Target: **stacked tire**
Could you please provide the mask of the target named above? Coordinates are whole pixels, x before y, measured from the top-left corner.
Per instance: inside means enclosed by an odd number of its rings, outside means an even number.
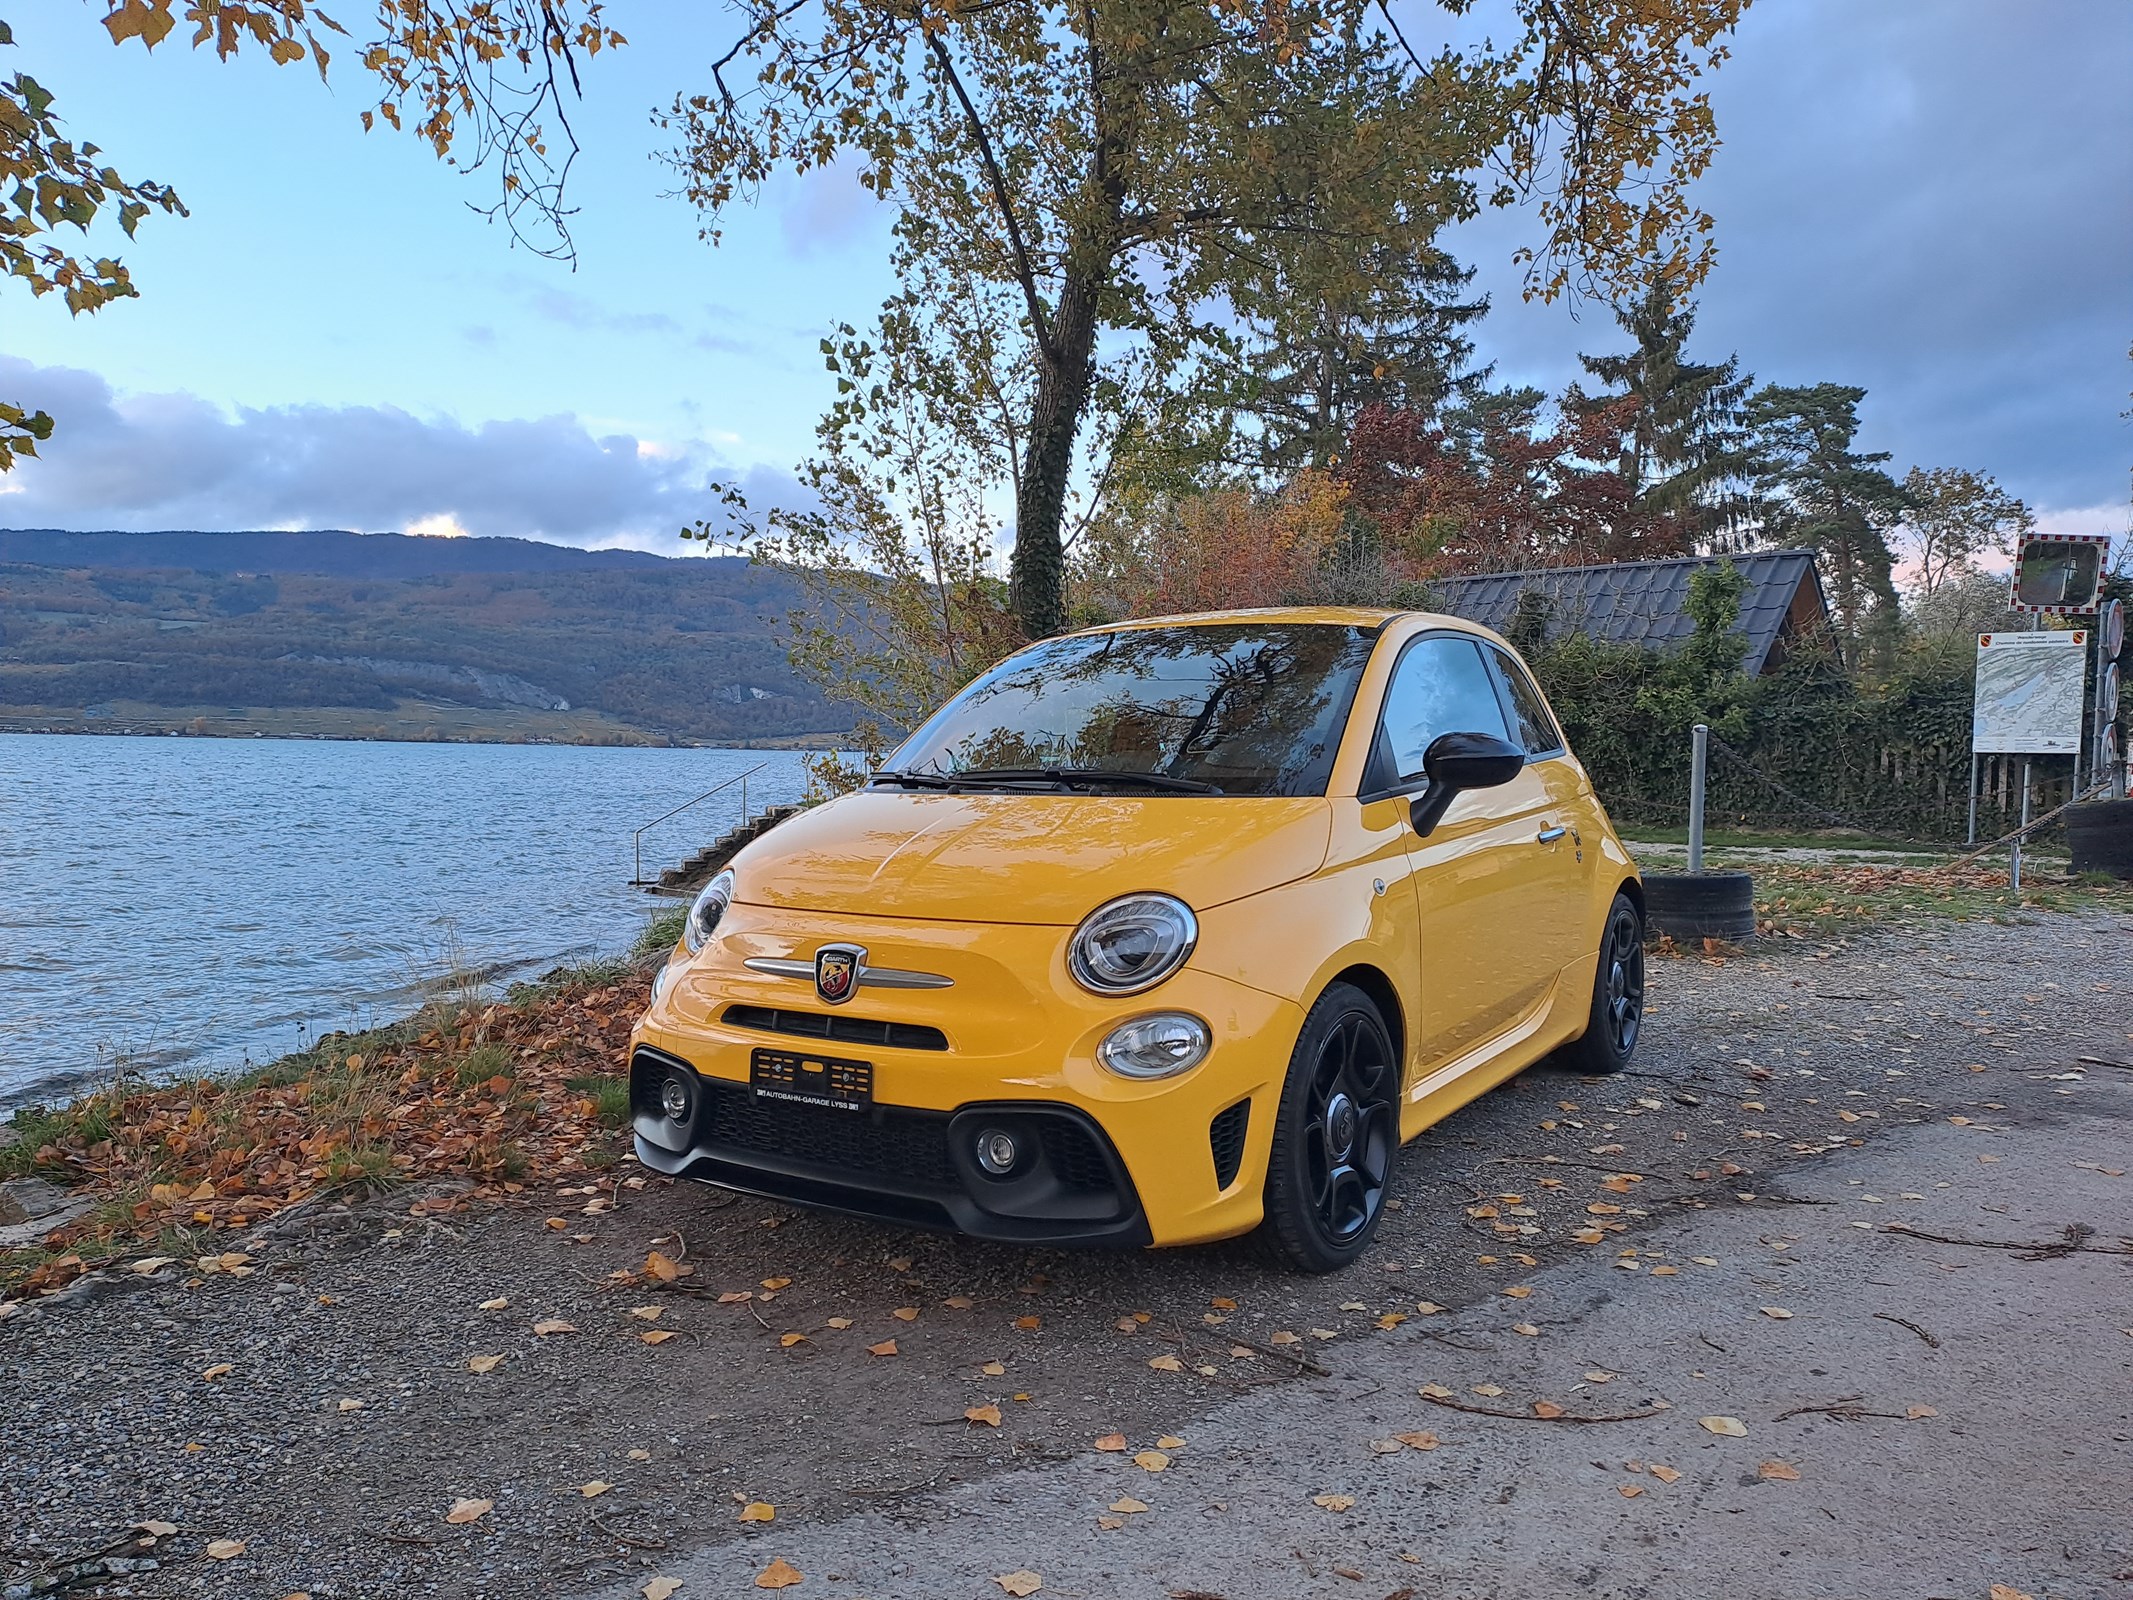
[[[1695,873],[1647,873],[1643,879],[1646,919],[1652,929],[1688,946],[1710,938],[1738,944],[1753,938],[1757,930],[1752,874],[1744,871],[1707,871]]]
[[[2103,872],[2122,879],[2133,880],[2133,798],[2084,802],[2066,811],[2066,825],[2073,873]]]

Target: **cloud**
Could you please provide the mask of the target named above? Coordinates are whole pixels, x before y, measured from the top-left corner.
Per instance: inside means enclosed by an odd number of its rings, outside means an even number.
[[[888,215],[874,195],[859,183],[855,165],[848,161],[835,161],[782,183],[774,201],[786,250],[798,258],[833,252],[859,237],[870,225],[880,226]]]
[[[718,455],[699,441],[643,440],[624,432],[596,433],[573,415],[465,424],[385,407],[291,406],[228,412],[193,395],[118,395],[94,373],[0,356],[0,396],[49,411],[59,423],[53,440],[0,482],[0,525],[86,529],[235,529],[323,527],[518,536],[591,547],[623,545],[676,554],[679,528],[718,509],[712,484],[731,473]],[[739,475],[753,503],[802,504],[808,497],[787,474],[757,467]]]
[[[1867,387],[1861,447],[1893,451],[1893,467],[1955,465],[1988,471],[2037,506],[2124,504],[2133,431],[2121,418],[2133,377],[2126,355],[2133,325],[2133,127],[2133,7],[2076,0],[1934,0],[1792,0],[1749,10],[1729,61],[1709,84],[1723,147],[1696,197],[1718,220],[1719,267],[1703,291],[1694,353],[1707,360],[1733,350],[1764,382],[1848,382]],[[1479,267],[1496,305],[1480,337],[1504,376],[1556,386],[1579,374],[1570,352],[1622,349],[1625,340],[1602,307],[1573,322],[1564,309],[1522,305],[1509,251],[1534,235],[1531,217],[1493,214],[1462,230],[1454,248]]]

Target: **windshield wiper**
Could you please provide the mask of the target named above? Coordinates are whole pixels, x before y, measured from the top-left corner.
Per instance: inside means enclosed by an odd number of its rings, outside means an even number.
[[[1113,784],[1172,792],[1211,795],[1222,794],[1222,790],[1211,784],[1165,774],[1116,769],[1048,766],[1040,768],[1004,768],[976,769],[958,774],[958,782],[993,780],[1012,783],[1046,781],[1066,786],[1089,786]]]
[[[910,787],[934,789],[951,789],[957,787],[957,780],[951,777],[890,769],[883,769],[872,774],[868,783],[890,783]]]

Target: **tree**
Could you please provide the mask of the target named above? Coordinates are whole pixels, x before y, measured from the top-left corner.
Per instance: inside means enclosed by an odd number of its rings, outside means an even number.
[[[1745,0],[1502,0],[1516,26],[1508,49],[1418,55],[1383,0],[1381,27],[1369,0],[1229,0],[1214,6],[1171,0],[1000,0],[938,9],[861,0],[741,0],[743,28],[714,66],[711,90],[676,101],[677,161],[715,239],[724,211],[779,171],[806,171],[850,154],[866,187],[896,206],[897,271],[923,293],[1005,299],[1012,311],[1005,367],[1025,385],[1013,394],[1015,528],[1010,573],[1016,617],[1032,637],[1056,631],[1064,617],[1064,531],[1085,421],[1103,390],[1156,395],[1222,335],[1221,304],[1242,259],[1264,260],[1272,240],[1336,236],[1406,248],[1415,229],[1479,204],[1478,167],[1493,155],[1501,168],[1492,201],[1539,193],[1548,241],[1528,255],[1532,292],[1549,295],[1666,272],[1690,283],[1708,266],[1707,223],[1683,197],[1717,145],[1707,102],[1689,87],[1717,61]],[[1114,343],[1137,368],[1131,383],[1111,362]],[[987,369],[969,387],[1010,391]],[[1469,0],[1438,0],[1444,12],[1465,13]],[[1366,251],[1331,258],[1346,273]]]
[[[1902,526],[1909,554],[1916,564],[1915,592],[1928,599],[1951,580],[1977,573],[1980,556],[2011,552],[2016,538],[2034,527],[2034,517],[2024,502],[2002,490],[1991,476],[1955,468],[1913,468],[1906,475],[1901,485],[1909,503]]]
[[[1661,278],[1630,308],[1617,311],[1617,321],[1635,340],[1635,348],[1623,354],[1578,357],[1588,373],[1610,388],[1596,399],[1605,406],[1627,401],[1619,450],[1619,473],[1633,486],[1635,511],[1673,526],[1680,553],[1726,542],[1725,535],[1743,521],[1748,509],[1744,488],[1755,467],[1743,410],[1754,378],[1740,371],[1737,355],[1714,365],[1689,361],[1685,349],[1694,324],[1694,307]]]
[[[1893,626],[1898,612],[1892,576],[1894,557],[1886,537],[1909,506],[1905,492],[1881,467],[1889,452],[1860,453],[1851,449],[1859,427],[1857,407],[1867,391],[1858,387],[1824,383],[1803,387],[1765,386],[1750,399],[1747,416],[1759,459],[1756,489],[1767,505],[1760,532],[1764,540],[1784,540],[1816,549],[1834,589],[1840,635],[1849,644],[1859,641],[1866,621]]]
[[[564,107],[564,80],[576,88],[578,58],[625,42],[602,22],[602,0],[390,0],[377,6],[377,34],[359,56],[379,92],[361,123],[408,124],[441,158],[468,171],[492,164],[499,168],[502,196],[487,212],[507,222],[516,240],[552,256],[571,253],[562,192],[576,148]],[[122,177],[95,144],[70,138],[53,112],[54,95],[20,71],[0,83],[0,269],[40,296],[57,291],[72,314],[90,313],[139,293],[122,261],[55,241],[60,229],[72,226],[86,240],[94,223],[109,219],[129,238],[152,212],[183,216],[187,211],[171,186]],[[194,48],[210,44],[222,59],[255,48],[280,66],[309,60],[324,82],[332,58],[323,35],[346,35],[346,28],[309,0],[183,0]],[[179,0],[105,0],[104,26],[118,46],[136,40],[151,51],[178,27]],[[51,436],[53,418],[0,401],[0,472]],[[0,48],[16,43],[8,24],[0,19]],[[553,144],[544,123],[561,128]]]

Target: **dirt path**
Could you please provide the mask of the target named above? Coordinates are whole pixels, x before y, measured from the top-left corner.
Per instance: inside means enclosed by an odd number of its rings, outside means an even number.
[[[163,1274],[0,1322],[0,1593],[151,1518],[179,1528],[101,1593],[496,1596],[632,1593],[659,1573],[688,1577],[687,1595],[743,1592],[776,1553],[811,1575],[801,1593],[998,1595],[991,1576],[1048,1561],[1047,1593],[1157,1595],[1199,1584],[1211,1593],[1474,1594],[1985,1594],[1987,1577],[2056,1595],[2115,1594],[2109,1518],[2091,1515],[2090,1483],[2128,1480],[2126,1341],[2133,1262],[2094,1254],[2037,1264],[1870,1231],[1883,1220],[1995,1238],[2062,1221],[2133,1233],[2132,1150],[2133,1073],[2078,1065],[2080,1054],[2133,1060],[2133,923],[2099,912],[2010,927],[1948,924],[1730,960],[1661,963],[1647,1050],[1635,1075],[1604,1084],[1536,1071],[1437,1128],[1405,1153],[1397,1211],[1367,1265],[1330,1281],[1269,1273],[1240,1248],[1105,1257],[996,1249],[663,1186],[542,1196],[537,1209],[447,1226],[381,1207],[320,1217],[312,1234],[263,1242],[244,1277]],[[1866,1446],[1886,1435],[1929,1464],[1992,1538],[1943,1575],[1905,1565],[1902,1584],[1777,1583],[1803,1549],[1843,1548],[1830,1521],[1771,1521],[1775,1543],[1716,1580],[1704,1562],[1741,1498],[1843,1484],[1833,1516],[1904,1463]],[[1665,1418],[1607,1427],[1470,1418],[1413,1396],[1430,1380],[1479,1405],[1673,1400]],[[1856,1392],[1965,1418],[1932,1435],[1915,1422],[1767,1418]],[[1143,1446],[1182,1435],[1173,1478],[1090,1448],[1112,1430]],[[612,1280],[656,1248],[697,1268],[671,1289]],[[2031,1381],[2041,1347],[2080,1372],[2079,1408]],[[1377,1459],[1367,1446],[1396,1428],[1461,1442]],[[1846,1524],[1860,1550],[1900,1541],[1908,1500],[1881,1523]],[[2000,1297],[1976,1350],[1948,1339],[1979,1295]],[[1121,1488],[1160,1508],[1108,1531],[1094,1521]],[[1706,1412],[1742,1416],[1746,1441],[1681,1430]],[[1902,1394],[1890,1347],[1938,1369]],[[1679,1485],[1621,1471],[1625,1459],[1673,1463]],[[1940,1349],[1870,1312],[1887,1309],[1944,1339]],[[444,1520],[457,1499],[494,1502],[472,1523]],[[1754,1477],[1766,1457],[1798,1466],[1799,1482]],[[1535,1516],[1479,1516],[1482,1491]],[[737,1520],[752,1501],[777,1507],[769,1526]],[[1315,1493],[1353,1495],[1345,1513],[1313,1506]],[[1589,1578],[1558,1564],[1589,1544]],[[1587,1366],[1622,1376],[1574,1392]]]

